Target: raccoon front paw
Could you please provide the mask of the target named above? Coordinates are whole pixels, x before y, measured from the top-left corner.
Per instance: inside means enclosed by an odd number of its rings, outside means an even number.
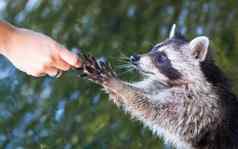
[[[82,66],[81,70],[82,75],[88,77],[88,79],[100,84],[104,83],[108,81],[113,78],[116,78],[116,76],[115,72],[113,72],[111,65],[104,60],[102,59],[98,59],[98,60],[94,57],[90,55],[83,54],[82,57]]]

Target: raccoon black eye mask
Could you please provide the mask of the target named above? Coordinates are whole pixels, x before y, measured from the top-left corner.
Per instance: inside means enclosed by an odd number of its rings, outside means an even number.
[[[166,76],[171,80],[177,80],[181,78],[182,76],[182,75],[179,71],[172,67],[172,66],[171,62],[167,56],[164,52],[163,52],[158,51],[154,52],[150,54],[153,60],[153,62],[160,72]]]

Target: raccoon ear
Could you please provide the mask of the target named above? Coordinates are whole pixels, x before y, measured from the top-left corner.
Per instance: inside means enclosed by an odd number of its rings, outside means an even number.
[[[193,56],[200,61],[204,61],[206,58],[208,51],[209,44],[209,40],[208,37],[204,36],[200,36],[195,38],[191,41],[190,41],[189,45],[192,51]]]

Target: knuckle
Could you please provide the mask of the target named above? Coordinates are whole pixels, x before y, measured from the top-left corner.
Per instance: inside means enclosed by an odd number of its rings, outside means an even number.
[[[46,65],[50,65],[54,63],[52,56],[51,58],[50,58],[47,60]]]
[[[39,72],[31,72],[33,73],[28,73],[31,75],[35,77],[40,77],[41,76]]]
[[[70,69],[70,66],[69,65],[65,65],[65,66],[61,68],[65,71],[66,71]]]
[[[40,67],[40,70],[44,70],[48,67],[53,64],[53,60],[51,58],[47,58],[39,67]]]
[[[47,69],[48,65],[49,64],[43,64],[39,66],[38,67],[38,68],[36,72],[37,73],[41,73],[45,71]]]
[[[47,73],[49,76],[53,77],[58,73],[56,72],[51,72]]]
[[[77,63],[78,59],[76,55],[72,54],[72,62],[75,66]]]
[[[32,70],[27,70],[25,71],[27,75],[29,75],[35,77],[39,77],[43,75],[44,74],[42,70],[36,69],[30,69]]]

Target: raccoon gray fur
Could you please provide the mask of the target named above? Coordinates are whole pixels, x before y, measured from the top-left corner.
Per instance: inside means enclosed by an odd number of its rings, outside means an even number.
[[[83,62],[83,73],[87,75],[89,79],[103,86],[105,90],[109,95],[111,100],[126,111],[134,118],[140,121],[151,129],[155,134],[164,138],[164,140],[173,145],[179,149],[238,149],[238,101],[236,97],[231,91],[231,87],[227,79],[213,61],[212,56],[208,53],[209,45],[209,39],[204,36],[197,37],[190,41],[179,35],[176,35],[152,47],[149,52],[144,54],[131,56],[130,59],[131,66],[138,70],[144,76],[144,80],[133,83],[126,82],[119,79],[108,64],[98,61],[93,56],[85,56]]]

